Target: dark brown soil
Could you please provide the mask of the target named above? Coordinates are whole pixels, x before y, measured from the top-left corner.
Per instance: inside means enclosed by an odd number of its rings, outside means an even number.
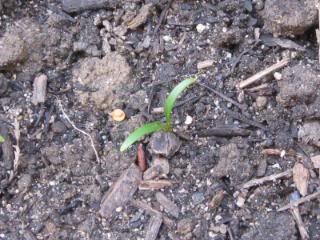
[[[0,239],[10,240],[59,239],[113,239],[147,239],[262,240],[266,239],[287,240],[302,239],[292,208],[278,213],[279,208],[298,198],[320,191],[319,158],[312,158],[320,154],[320,95],[320,71],[316,33],[318,18],[314,1],[232,0],[191,1],[169,0],[110,0],[106,7],[69,13],[63,10],[62,1],[40,0],[28,1],[0,0],[0,134],[6,138],[0,147]],[[118,202],[115,198],[117,189],[133,183],[124,176],[136,161],[137,144],[124,153],[119,150],[121,144],[131,131],[145,122],[164,119],[157,111],[163,104],[167,93],[178,83],[189,76],[197,76],[198,82],[186,91],[179,100],[173,114],[174,136],[159,133],[141,141],[149,168],[143,179],[165,180],[173,184],[157,190],[129,189]],[[312,240],[320,239],[319,196],[298,206],[303,224]],[[243,187],[248,181],[287,171],[300,162],[308,175],[306,195],[292,175],[248,188]],[[244,89],[239,89],[237,84],[286,57],[292,58],[288,65],[266,76]],[[42,74],[47,76],[46,100],[37,104],[34,101],[34,79]],[[114,121],[110,114],[116,108],[124,109],[126,120],[119,122]],[[153,215],[144,207],[133,203],[143,201],[161,215]],[[134,182],[135,188],[141,177],[138,172]],[[155,231],[156,238],[151,234],[148,230]],[[92,143],[97,151],[97,158]]]

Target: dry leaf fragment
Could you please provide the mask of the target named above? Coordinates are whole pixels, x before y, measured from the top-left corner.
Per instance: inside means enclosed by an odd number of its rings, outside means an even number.
[[[303,196],[307,195],[308,187],[308,185],[310,174],[307,168],[305,168],[303,164],[297,162],[293,168],[293,180],[297,188],[302,196]]]

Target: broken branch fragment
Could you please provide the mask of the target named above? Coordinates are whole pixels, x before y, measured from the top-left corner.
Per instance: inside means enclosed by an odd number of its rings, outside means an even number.
[[[157,192],[155,196],[157,200],[168,214],[170,214],[175,217],[177,218],[179,217],[179,213],[180,211],[178,206],[172,201],[166,197],[163,193],[159,192]]]
[[[320,197],[320,191],[313,193],[301,198],[298,200],[291,202],[288,204],[282,207],[277,210],[278,212],[282,211],[298,206],[298,205],[311,200],[315,198]]]
[[[134,164],[132,164],[118,179],[113,185],[107,192],[104,196],[102,200],[99,213],[104,217],[110,217],[116,208],[123,206],[129,201],[130,201],[137,189],[142,177],[142,173],[138,167]]]
[[[143,180],[145,181],[141,181],[139,186],[139,190],[158,190],[163,188],[172,186],[172,182],[167,180]]]
[[[42,74],[41,75],[35,78],[33,85],[33,91],[32,102],[35,106],[36,105],[39,103],[44,103],[46,99],[46,95],[47,81],[48,79],[46,75]]]
[[[257,179],[254,179],[249,181],[242,186],[242,188],[249,188],[258,185],[262,184],[269,181],[275,181],[277,179],[281,178],[288,177],[292,176],[292,169],[289,169],[289,170],[276,174],[275,174],[261,178]]]
[[[245,80],[241,82],[237,85],[237,88],[242,89],[254,83],[262,78],[267,75],[285,66],[290,62],[290,58],[285,58],[285,59],[257,73]]]

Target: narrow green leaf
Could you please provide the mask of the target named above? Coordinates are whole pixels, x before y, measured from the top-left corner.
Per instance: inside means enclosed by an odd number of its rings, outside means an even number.
[[[151,134],[151,133],[159,131],[163,129],[163,123],[159,122],[161,121],[155,121],[157,122],[153,122],[145,124],[142,126],[134,130],[126,139],[121,146],[120,151],[122,152],[125,150],[137,141],[144,136]]]
[[[5,139],[1,134],[0,136],[0,143],[2,143],[6,140]]]
[[[197,79],[194,77],[190,77],[192,78],[188,78],[179,83],[170,93],[166,99],[164,106],[164,109],[166,121],[166,130],[169,131],[171,130],[172,118],[172,111],[175,105],[175,103],[177,99],[180,95],[187,87],[196,82]]]

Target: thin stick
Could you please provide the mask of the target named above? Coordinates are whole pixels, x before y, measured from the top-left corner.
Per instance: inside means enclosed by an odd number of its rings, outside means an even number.
[[[320,4],[318,0],[316,0],[316,6],[318,9],[319,14],[318,14],[319,16],[318,18],[319,24],[318,30],[317,28],[316,31],[317,42],[319,46],[318,53],[318,60],[320,64]]]
[[[100,163],[100,159],[97,151],[94,145],[94,142],[90,134],[80,129],[73,123],[69,117],[65,112],[62,105],[60,100],[57,99],[57,104],[63,115],[67,121],[71,124],[74,129],[86,136],[90,139],[91,145],[92,148],[95,154],[97,162]]]
[[[300,212],[298,207],[294,207],[291,211],[291,213],[293,216],[295,220],[298,227],[299,232],[302,240],[306,240],[309,239],[309,236],[307,231],[304,225],[303,221],[301,217]]]
[[[290,62],[290,58],[285,58],[285,59],[257,73],[245,80],[237,84],[237,88],[242,89],[254,83],[259,80],[263,77],[285,66]]]
[[[320,196],[320,191],[319,191],[317,192],[316,192],[307,196],[303,197],[296,201],[292,202],[291,202],[288,204],[282,207],[277,210],[278,212],[286,210],[297,206],[303,203],[311,200]]]
[[[148,204],[145,202],[138,200],[131,200],[131,204],[136,207],[141,209],[147,212],[151,215],[158,215],[162,213],[153,208]]]
[[[208,86],[201,83],[197,83],[201,86],[207,89],[220,97],[225,100],[231,103],[236,106],[242,110],[245,110],[246,107],[244,105],[240,104],[234,100],[221,93],[214,89]]]
[[[258,185],[262,184],[269,181],[275,181],[277,179],[285,177],[289,177],[292,176],[292,169],[289,169],[289,170],[276,174],[275,174],[261,178],[257,179],[254,179],[249,181],[242,186],[242,188],[249,188]]]

